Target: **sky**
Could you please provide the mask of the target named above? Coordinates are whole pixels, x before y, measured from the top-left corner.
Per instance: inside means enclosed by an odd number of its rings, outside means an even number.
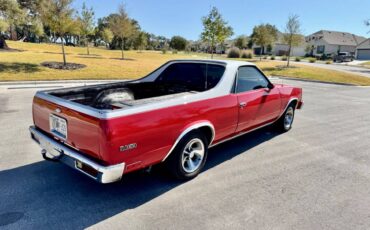
[[[201,18],[209,13],[212,6],[217,7],[223,17],[234,30],[234,37],[241,35],[250,35],[254,26],[263,23],[267,23],[274,24],[280,31],[284,32],[284,26],[289,16],[295,14],[300,17],[302,34],[307,35],[323,29],[337,31],[348,32],[366,37],[370,37],[370,27],[364,26],[364,20],[370,19],[370,0],[141,0],[75,0],[73,4],[77,9],[81,8],[83,1],[88,6],[94,9],[96,18],[104,17],[117,10],[119,4],[124,3],[130,17],[138,21],[142,29],[147,32],[165,36],[169,38],[175,35],[179,35],[191,40],[198,40],[203,27],[202,28]]]

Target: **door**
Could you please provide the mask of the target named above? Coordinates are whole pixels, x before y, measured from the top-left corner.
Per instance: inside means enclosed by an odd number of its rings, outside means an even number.
[[[244,131],[267,123],[277,118],[280,113],[281,103],[279,90],[272,85],[259,69],[253,66],[244,66],[239,68],[236,80],[235,90],[238,100],[239,111],[238,120],[237,132]]]
[[[370,49],[358,49],[357,52],[357,59],[362,60],[370,60]]]

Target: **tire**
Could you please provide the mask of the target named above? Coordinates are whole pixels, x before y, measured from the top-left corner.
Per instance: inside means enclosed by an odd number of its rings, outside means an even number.
[[[207,158],[208,148],[208,144],[207,139],[204,134],[198,131],[193,131],[182,138],[173,151],[170,155],[166,162],[166,165],[171,174],[176,178],[182,180],[187,180],[191,179],[195,177],[200,173],[204,166]]]
[[[282,132],[286,132],[290,130],[292,127],[294,119],[295,112],[295,108],[293,103],[291,103],[284,112],[282,116],[276,121],[275,125],[278,131]]]

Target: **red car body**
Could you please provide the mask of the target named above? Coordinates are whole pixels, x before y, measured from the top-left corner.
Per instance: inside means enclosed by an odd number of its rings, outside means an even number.
[[[106,168],[124,163],[121,174],[137,170],[165,161],[176,145],[187,132],[196,129],[200,129],[207,133],[210,147],[229,139],[273,123],[279,118],[290,103],[294,102],[297,109],[303,105],[301,88],[279,84],[275,84],[274,87],[257,89],[241,93],[234,93],[225,88],[226,93],[203,99],[151,109],[115,116],[96,116],[92,113],[88,114],[82,110],[78,111],[74,107],[49,98],[42,94],[34,96],[33,105],[33,114],[34,124],[31,128],[31,133],[35,140],[40,142],[39,138],[50,138],[51,143],[57,142],[64,147],[76,152],[85,158],[95,162],[96,164]],[[68,136],[64,141],[51,133],[49,119],[50,114],[55,114],[55,111],[60,111],[57,115],[65,119],[68,125]],[[103,183],[107,183],[120,179],[120,177],[103,181],[87,171],[91,170],[88,163],[84,169],[80,168],[84,173]],[[253,64],[242,62],[222,62],[226,65],[241,66],[254,66]],[[97,170],[93,165],[92,170]]]

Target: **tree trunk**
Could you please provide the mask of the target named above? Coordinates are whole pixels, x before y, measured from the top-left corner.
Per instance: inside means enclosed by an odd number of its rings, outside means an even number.
[[[289,44],[288,54],[287,61],[287,67],[289,67],[290,62],[291,48],[291,44]]]
[[[214,47],[214,43],[212,40],[211,47],[211,59],[213,59],[213,51]]]
[[[3,35],[0,34],[0,49],[9,49],[9,48]]]
[[[263,46],[261,44],[260,51],[260,62],[262,60],[262,56]]]
[[[66,63],[66,58],[64,46],[63,37],[61,37],[62,48],[63,58],[63,64],[65,67]]]
[[[12,26],[9,27],[10,35],[10,40],[16,41],[17,39],[17,32],[16,32],[14,27]]]
[[[123,39],[122,38],[121,45],[121,59],[124,60],[124,53],[123,49],[124,49]]]
[[[89,47],[89,43],[90,42],[86,41],[87,51],[87,55],[90,55]]]

